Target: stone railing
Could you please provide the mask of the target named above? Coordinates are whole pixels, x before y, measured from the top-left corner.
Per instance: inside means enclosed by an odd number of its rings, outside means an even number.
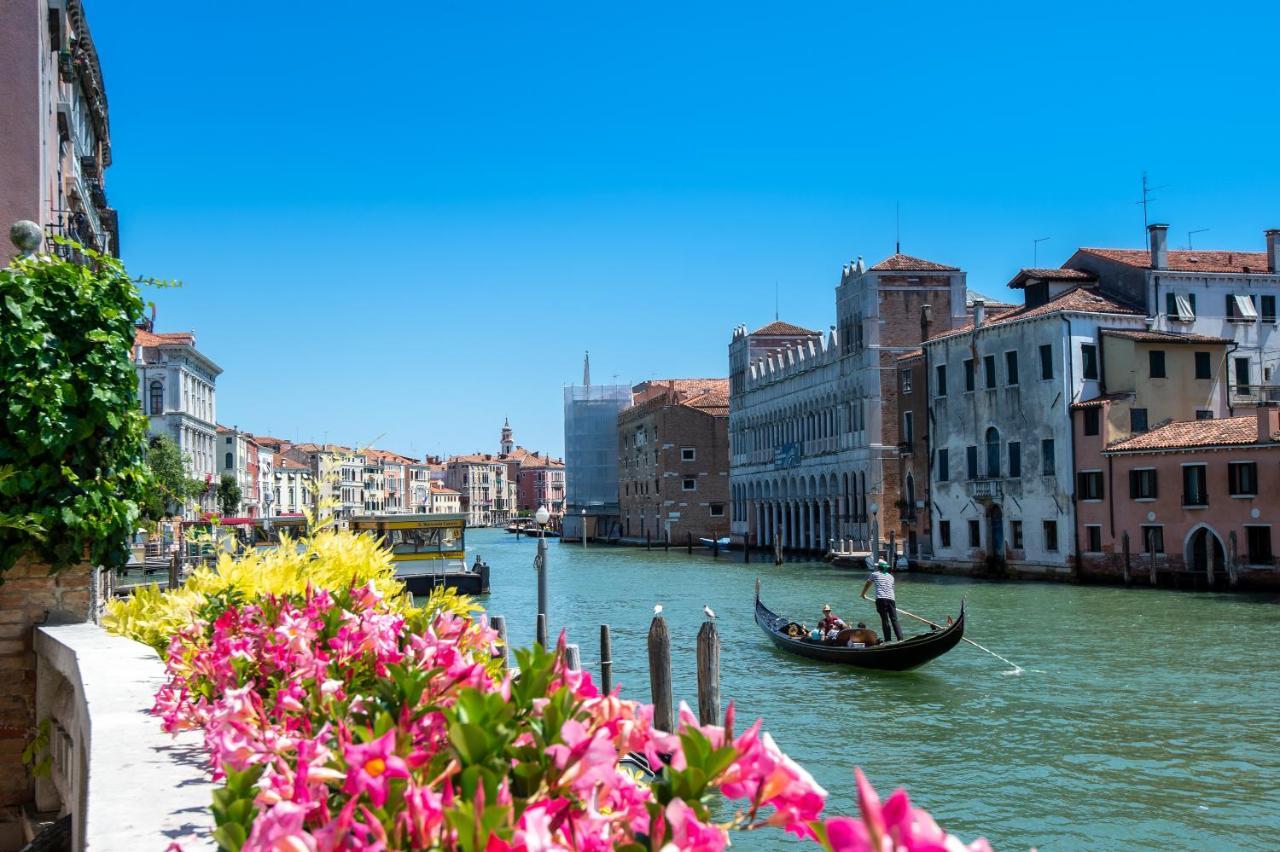
[[[109,634],[92,622],[38,627],[35,633],[37,717],[49,720],[51,769],[48,777],[36,779],[36,803],[39,811],[69,813],[72,817],[72,850],[163,849],[176,842],[186,851],[218,848],[210,836],[213,826],[209,808],[214,787],[209,778],[202,738],[194,731],[173,737],[161,731],[160,720],[149,712],[163,677],[163,664],[151,647]]]

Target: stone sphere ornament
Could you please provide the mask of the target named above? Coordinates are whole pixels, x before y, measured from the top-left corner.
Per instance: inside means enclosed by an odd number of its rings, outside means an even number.
[[[42,229],[37,223],[29,220],[18,220],[11,226],[9,234],[11,240],[23,255],[29,255],[35,253],[42,243],[44,236]]]

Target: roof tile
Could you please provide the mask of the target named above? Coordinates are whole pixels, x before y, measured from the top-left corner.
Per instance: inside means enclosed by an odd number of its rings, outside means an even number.
[[[872,266],[868,271],[959,271],[958,267],[950,266],[900,253],[896,253]]]
[[[1169,250],[1166,269],[1178,271],[1190,271],[1222,273],[1267,273],[1267,260],[1265,252]],[[1079,251],[1125,265],[1150,269],[1150,254],[1148,250],[1096,248],[1082,247]]]
[[[1141,434],[1113,443],[1107,448],[1107,452],[1121,452],[1148,451],[1230,445],[1246,445],[1258,443],[1258,420],[1255,414],[1222,419],[1206,420],[1176,421]],[[1278,436],[1272,435],[1272,441]]]

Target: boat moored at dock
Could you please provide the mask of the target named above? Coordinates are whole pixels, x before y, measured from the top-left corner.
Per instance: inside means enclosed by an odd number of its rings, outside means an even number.
[[[401,580],[413,595],[424,595],[441,586],[453,588],[462,593],[476,595],[489,593],[489,567],[478,559],[474,567],[466,565],[465,536],[467,516],[463,514],[397,514],[357,516],[350,520],[350,528],[354,531],[371,533],[382,541],[391,551],[397,579]]]

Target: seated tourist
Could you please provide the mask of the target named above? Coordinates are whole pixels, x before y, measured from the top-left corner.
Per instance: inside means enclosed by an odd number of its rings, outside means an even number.
[[[827,639],[834,639],[837,634],[842,630],[847,628],[846,623],[833,613],[829,605],[824,605],[822,618],[818,621],[818,630],[820,637]]]

